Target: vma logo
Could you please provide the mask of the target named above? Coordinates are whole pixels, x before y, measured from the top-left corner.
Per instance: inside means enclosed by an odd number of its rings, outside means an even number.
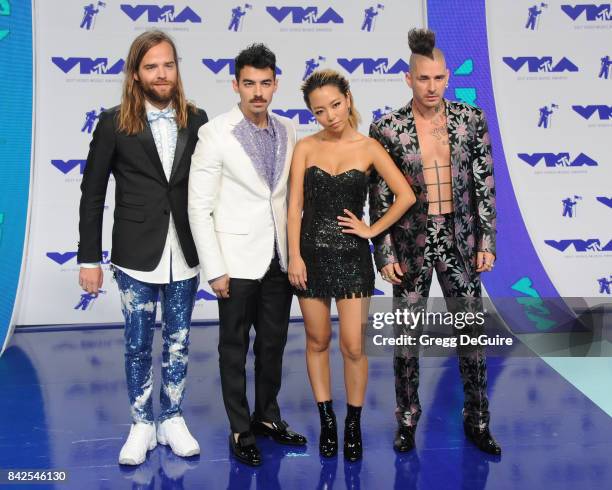
[[[341,58],[337,59],[338,64],[344,68],[348,73],[352,74],[361,67],[364,75],[371,75],[375,74],[380,75],[405,73],[410,70],[407,62],[402,59],[397,60],[394,64],[390,64],[388,58],[379,58],[375,59],[371,58],[355,58],[351,59]]]
[[[79,174],[83,175],[86,164],[86,160],[79,159],[69,160],[66,161],[57,159],[52,159],[50,163],[64,174],[70,173],[74,168],[79,167]]]
[[[597,195],[596,200],[612,209],[612,198],[604,196],[598,196]]]
[[[331,7],[320,14],[318,7],[281,7],[267,6],[266,11],[279,23],[281,23],[289,17],[291,19],[291,23],[296,24],[308,23],[319,24],[333,23],[338,24],[344,23],[344,19]]]
[[[314,115],[307,109],[288,109],[284,110],[280,109],[273,109],[272,112],[280,116],[286,117],[293,120],[296,120],[296,117],[299,125],[307,125],[312,124],[316,122]]]
[[[214,295],[208,292],[203,289],[201,289],[197,291],[195,301],[216,301],[217,299],[218,298]]]
[[[177,13],[175,5],[136,5],[122,4],[119,8],[133,21],[137,21],[146,15],[147,22],[152,23],[162,22],[171,23],[183,23],[187,22],[198,23],[202,22],[201,17],[189,7],[187,7]]]
[[[77,256],[78,252],[74,251],[67,252],[47,252],[46,255],[51,260],[60,265],[63,265],[73,259]],[[110,263],[109,252],[104,250],[102,253],[102,259],[101,263],[106,264]]]
[[[519,72],[525,65],[530,73],[547,72],[553,72],[557,73],[564,72],[578,72],[579,70],[577,66],[572,62],[568,58],[564,57],[556,63],[553,62],[553,57],[549,56],[539,57],[503,57],[503,61],[514,71]]]
[[[602,246],[602,241],[599,239],[574,239],[552,240],[545,240],[546,244],[559,251],[564,252],[572,245],[576,252],[608,252],[612,251],[612,239],[607,244]]]
[[[571,5],[565,4],[561,6],[561,10],[569,16],[575,22],[584,12],[584,17],[588,22],[597,21],[607,21],[612,20],[612,9],[610,4],[583,4]]]
[[[207,68],[215,74],[219,74],[223,70],[228,67],[230,75],[235,75],[235,63],[234,59],[210,59],[206,58],[201,60],[202,62],[206,68]],[[282,74],[282,71],[277,65],[276,70],[276,75]]]
[[[519,158],[533,167],[537,166],[542,160],[545,162],[546,167],[570,167],[593,166],[598,166],[597,162],[582,152],[573,160],[571,159],[570,154],[566,152],[560,153],[535,153],[531,154],[525,153],[518,153]]]
[[[602,105],[590,105],[586,106],[574,105],[573,104],[572,109],[586,120],[590,119],[593,114],[597,113],[599,120],[608,120],[612,119],[612,106]]]
[[[120,74],[122,72],[124,64],[124,60],[120,59],[113,64],[109,64],[108,58],[94,58],[71,57],[67,58],[59,57],[52,57],[52,62],[66,74],[74,70],[75,67],[79,66],[79,74],[89,74],[112,75]]]

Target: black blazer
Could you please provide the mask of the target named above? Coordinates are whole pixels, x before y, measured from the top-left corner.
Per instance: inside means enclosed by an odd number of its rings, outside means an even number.
[[[118,106],[101,113],[91,144],[81,186],[82,193],[79,211],[79,228],[78,263],[102,262],[102,224],[105,196],[110,173],[114,176],[116,184],[111,260],[116,265],[145,272],[154,270],[161,258],[168,233],[170,213],[173,217],[179,241],[187,264],[191,267],[198,265],[198,258],[191,232],[187,212],[188,185],[191,157],[198,139],[198,129],[208,121],[205,111],[190,112],[187,127],[178,131],[174,160],[170,180],[166,179],[149,124],[141,134],[129,136],[117,130]]]

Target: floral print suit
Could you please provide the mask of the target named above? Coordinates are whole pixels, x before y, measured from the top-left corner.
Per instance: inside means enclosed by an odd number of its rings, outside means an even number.
[[[402,284],[393,286],[394,298],[413,304],[428,296],[433,269],[436,269],[445,297],[480,297],[481,289],[475,261],[476,251],[485,251],[495,254],[496,222],[495,191],[490,140],[486,120],[481,110],[463,103],[445,100],[445,105],[451,165],[454,215],[442,223],[433,221],[428,215],[429,205],[421,154],[411,102],[373,122],[370,128],[370,135],[382,144],[410,184],[417,198],[416,202],[391,228],[373,239],[375,263],[378,269],[392,263],[398,263],[403,273]],[[459,361],[464,387],[465,400],[463,413],[466,423],[482,428],[487,426],[489,421],[488,402],[486,394],[486,360],[482,349],[475,349],[468,355],[461,355]],[[396,350],[394,362],[398,421],[406,425],[416,425],[421,412],[418,396],[419,368],[417,354]],[[370,180],[370,221],[374,222],[382,216],[393,202],[393,194],[385,181],[374,171]]]

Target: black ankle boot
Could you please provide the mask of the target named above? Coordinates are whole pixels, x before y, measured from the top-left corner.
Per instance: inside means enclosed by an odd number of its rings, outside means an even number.
[[[346,460],[353,462],[362,458],[362,444],[360,422],[360,418],[362,407],[358,407],[347,404],[347,413],[345,421],[344,440],[344,456]]]
[[[317,403],[319,411],[321,426],[319,445],[320,455],[326,457],[334,457],[337,453],[338,447],[337,430],[336,417],[332,407],[333,402],[331,400]]]

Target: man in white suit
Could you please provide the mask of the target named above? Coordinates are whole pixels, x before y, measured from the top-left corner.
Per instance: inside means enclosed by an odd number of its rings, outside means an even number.
[[[220,327],[219,342],[219,359],[223,398],[232,431],[229,440],[231,450],[238,460],[254,466],[261,464],[261,458],[255,442],[254,434],[269,436],[279,443],[302,446],[307,442],[304,437],[290,430],[282,419],[276,398],[281,385],[282,357],[286,341],[292,293],[287,276],[287,184],[291,157],[296,138],[295,129],[290,120],[269,114],[267,109],[277,88],[275,55],[263,44],[254,44],[242,51],[235,59],[234,91],[240,95],[240,103],[231,110],[213,119],[199,131],[199,141],[193,155],[190,175],[188,208],[190,224],[204,276],[218,297]],[[251,417],[247,398],[245,367],[251,325],[255,327],[255,410]]]

